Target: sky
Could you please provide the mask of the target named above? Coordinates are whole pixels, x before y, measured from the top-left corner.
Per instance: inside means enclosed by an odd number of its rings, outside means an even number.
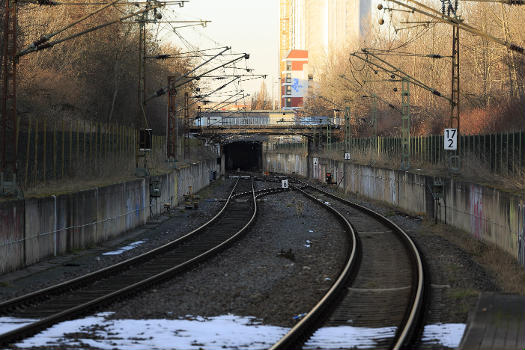
[[[170,10],[163,11],[166,19],[189,20],[210,20],[206,27],[191,27],[179,29],[179,33],[192,44],[202,49],[220,46],[231,46],[233,52],[244,52],[249,53],[248,68],[254,68],[253,74],[265,74],[269,76],[264,80],[271,95],[270,86],[274,85],[274,93],[277,95],[279,39],[279,0],[189,0],[182,9],[177,6],[170,6]],[[262,78],[247,82],[243,82],[245,90],[251,94],[259,90]],[[180,39],[172,33],[167,33],[163,36],[163,40],[171,41],[174,45],[185,47]]]

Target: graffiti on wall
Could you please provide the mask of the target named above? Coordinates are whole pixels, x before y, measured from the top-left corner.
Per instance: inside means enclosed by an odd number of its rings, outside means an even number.
[[[483,235],[483,215],[482,196],[482,192],[481,187],[474,185],[470,185],[470,216],[471,232],[476,238],[481,239]]]
[[[4,242],[21,239],[24,232],[22,224],[23,211],[19,211],[17,216],[17,206],[15,205],[11,208],[0,208],[0,239]]]

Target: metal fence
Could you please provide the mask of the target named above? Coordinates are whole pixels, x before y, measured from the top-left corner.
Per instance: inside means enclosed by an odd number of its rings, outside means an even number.
[[[524,165],[524,155],[525,138],[524,131],[515,131],[495,134],[461,135],[458,140],[458,152],[453,154],[459,155],[463,163],[478,164],[496,174],[507,175],[522,174]],[[401,137],[369,137],[367,138],[351,138],[348,151],[352,155],[360,154],[361,157],[380,157],[393,160],[401,160]],[[442,135],[412,136],[410,142],[410,160],[414,163],[423,163],[435,165],[446,165],[451,152],[444,150],[444,139]],[[345,150],[343,142],[327,142],[324,135],[322,144],[312,151],[323,152],[337,151],[343,157]],[[287,151],[302,150],[306,147],[304,143],[296,143],[276,144],[268,148],[268,150],[279,151]]]
[[[27,118],[18,129],[16,137],[18,160],[18,182],[24,188],[33,187],[39,184],[66,178],[83,177],[90,177],[114,173],[118,174],[124,170],[132,169],[135,165],[135,160],[138,131],[131,127],[115,124],[97,122],[73,120],[68,122],[64,121],[57,121],[45,118]],[[152,154],[163,153],[165,148],[165,136],[153,136]]]
[[[471,163],[475,162],[483,165],[493,173],[508,175],[522,172],[524,163],[523,161],[524,131],[519,132],[509,132],[496,134],[474,135],[461,135],[458,141],[458,150],[456,154],[460,156],[464,163]],[[431,135],[429,136],[422,136],[412,137],[410,143],[410,151],[411,161],[418,162],[424,162],[432,164],[441,164],[446,163],[452,151],[444,151],[444,138],[440,135]],[[401,154],[401,138],[377,138],[377,142],[373,139],[356,139],[352,146],[362,150],[367,147],[372,147],[377,150],[377,154],[384,154],[392,156]]]

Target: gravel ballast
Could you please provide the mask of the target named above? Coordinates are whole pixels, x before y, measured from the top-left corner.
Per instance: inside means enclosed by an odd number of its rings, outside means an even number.
[[[263,197],[258,203],[260,212],[255,225],[243,238],[226,251],[187,273],[157,287],[150,293],[144,293],[136,298],[121,303],[111,308],[115,313],[113,318],[180,318],[186,315],[197,315],[206,317],[224,315],[229,313],[241,316],[253,316],[268,324],[283,326],[293,326],[296,322],[293,317],[306,312],[317,303],[331,285],[343,265],[345,257],[346,233],[334,216],[298,193],[292,192]]]
[[[467,233],[443,224],[435,224],[430,220],[420,216],[404,213],[395,208],[351,194],[344,194],[330,186],[316,182],[309,181],[314,185],[380,213],[401,227],[415,242],[423,256],[430,279],[430,298],[425,310],[425,325],[446,324],[458,324],[467,323],[471,311],[475,308],[479,295],[484,292],[516,293],[524,295],[525,291],[523,283],[518,287],[510,282],[516,280],[523,281],[525,275],[523,267],[519,266],[506,252],[494,246],[490,246],[473,238]],[[422,342],[417,349],[442,349],[447,348],[440,344]],[[492,262],[482,257],[480,251],[491,251],[493,258]],[[508,274],[503,280],[495,271],[506,270]]]
[[[198,209],[185,210],[183,204],[167,213],[158,217],[153,218],[144,226],[123,234],[116,238],[89,249],[54,258],[38,263],[27,268],[0,276],[0,300],[5,300],[71,279],[100,269],[141,254],[178,238],[203,224],[211,218],[224,206],[225,202],[234,185],[234,179],[220,179],[198,193],[201,198]],[[122,247],[134,247],[128,250],[123,250]]]
[[[255,224],[244,236],[226,251],[194,268],[186,273],[127,300],[109,306],[106,311],[115,312],[107,317],[111,319],[190,319],[196,316],[212,317],[229,314],[254,317],[269,325],[292,327],[297,321],[297,316],[309,311],[330,287],[341,268],[345,257],[346,234],[333,216],[300,194],[293,191],[264,197],[258,202],[260,211]],[[479,293],[487,291],[512,292],[495,276],[490,267],[482,263],[463,246],[447,236],[463,234],[443,225],[434,225],[424,218],[403,213],[394,208],[353,196],[345,196],[349,199],[381,213],[402,227],[415,241],[422,251],[431,275],[431,300],[426,315],[426,324],[447,323],[466,323],[469,312],[475,305]],[[146,236],[137,235],[115,248],[146,238],[145,242],[119,256],[102,256],[103,249],[77,258],[86,260],[85,265],[68,267],[76,274],[81,274],[84,269],[96,267],[113,259],[118,261],[128,254],[136,254],[153,246],[190,230],[211,217],[223,203],[203,200],[198,211],[177,211],[174,218],[159,225]],[[3,298],[7,289],[17,292],[35,289],[46,283],[46,273],[57,281],[66,278],[65,267],[61,265],[45,271],[43,277],[25,279],[25,283],[0,288]],[[226,180],[225,185],[212,188],[209,198],[225,198],[234,180]],[[278,186],[277,184],[256,182],[256,189]],[[418,348],[425,349],[445,348],[439,345],[423,344]],[[523,276],[523,268],[517,272]]]

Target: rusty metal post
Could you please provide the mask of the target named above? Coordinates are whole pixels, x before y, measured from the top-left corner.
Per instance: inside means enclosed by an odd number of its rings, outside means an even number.
[[[17,49],[17,5],[15,0],[5,0],[3,10],[4,14],[3,29],[3,46],[1,54],[1,77],[2,99],[0,126],[1,127],[0,160],[0,195],[19,195],[16,175],[17,177],[17,156],[16,133],[17,124],[16,119],[16,67],[17,61],[16,57]]]
[[[189,139],[190,132],[189,111],[189,93],[185,91],[184,98],[184,123],[183,121],[184,129],[184,159],[190,159],[191,157],[190,137]]]
[[[449,128],[456,128],[458,140],[461,140],[460,125],[460,67],[459,58],[460,60],[459,43],[460,35],[459,26],[455,25],[453,27],[452,56],[451,101],[451,111],[449,121]],[[457,151],[449,151],[448,162],[448,168],[453,173],[458,173],[461,168],[461,160],[460,156],[461,146],[459,141]]]
[[[168,105],[167,128],[166,132],[167,142],[167,148],[166,152],[167,160],[170,164],[175,165],[176,160],[177,156],[177,149],[176,144],[177,140],[176,127],[177,120],[176,111],[176,95],[177,91],[173,87],[173,83],[175,80],[175,76],[168,76]]]

